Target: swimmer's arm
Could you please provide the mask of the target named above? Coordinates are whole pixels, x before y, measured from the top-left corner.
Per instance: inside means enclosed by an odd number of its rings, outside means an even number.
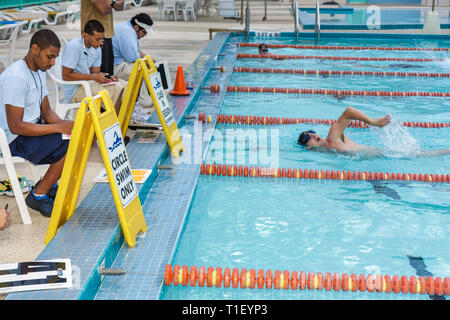
[[[349,125],[351,120],[359,120],[364,122],[370,125],[375,126],[382,127],[389,123],[391,119],[389,115],[381,118],[372,118],[368,116],[364,113],[353,107],[348,107],[339,118],[335,124],[331,127],[330,132],[334,135],[338,136],[342,135],[344,131]]]
[[[420,151],[416,153],[416,157],[429,157],[445,155],[450,154],[450,149],[436,149],[438,150]]]

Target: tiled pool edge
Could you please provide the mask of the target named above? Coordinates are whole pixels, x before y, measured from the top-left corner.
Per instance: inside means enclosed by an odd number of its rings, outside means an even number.
[[[123,242],[123,236],[108,184],[96,184],[90,191],[91,196],[100,189],[100,192],[109,192],[109,204],[114,212],[108,217],[114,221],[115,225],[110,231],[104,244],[96,243],[102,247],[94,263],[90,263],[89,268],[80,268],[80,287],[67,290],[47,290],[13,293],[6,296],[5,300],[61,299],[91,299],[95,296],[96,288],[101,282],[101,277],[99,269],[103,262],[105,267],[111,266],[119,249]],[[136,146],[135,137],[127,147],[131,164],[135,168],[147,168],[152,167],[152,174],[143,186],[138,186],[141,203],[143,203],[150,189],[158,174],[158,165],[163,157],[169,155],[169,149],[164,135],[161,135],[152,148],[144,148],[153,153],[159,153],[156,158],[151,156],[152,164],[143,165],[139,158],[133,155],[140,144]],[[228,38],[229,34],[221,33],[211,40],[193,64],[188,68],[192,73],[196,83],[201,83],[207,76],[218,52],[220,51]],[[78,210],[88,201],[89,194],[80,204],[69,221],[59,229],[55,236],[35,260],[40,260],[60,258],[71,258],[70,254],[52,252],[53,245],[61,241],[65,241],[74,224],[78,224],[75,220],[81,216],[85,215],[89,216],[90,210]],[[201,92],[201,87],[196,87],[189,96],[175,98],[169,95],[168,98],[171,104],[178,126],[182,126],[185,120],[184,116],[189,110]],[[209,52],[208,68],[196,68],[205,65],[201,60],[206,52]],[[149,123],[159,122],[155,112]],[[76,238],[77,233],[71,236]],[[148,161],[148,156],[144,158]]]

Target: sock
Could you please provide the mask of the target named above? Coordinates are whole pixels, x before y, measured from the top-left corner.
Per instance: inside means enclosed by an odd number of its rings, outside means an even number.
[[[35,197],[35,198],[39,200],[40,199],[41,199],[47,195],[45,193],[44,195],[36,194],[33,190],[32,193]]]

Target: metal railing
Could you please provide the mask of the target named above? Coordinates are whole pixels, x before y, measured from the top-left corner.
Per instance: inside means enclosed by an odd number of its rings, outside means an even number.
[[[318,0],[316,3],[315,26],[315,30],[317,38],[317,42],[320,42],[320,6]]]
[[[250,24],[250,13],[249,0],[247,0],[246,8],[245,19],[245,28],[244,32],[245,36],[245,40],[249,40]]]
[[[295,1],[294,8],[293,7],[294,13],[294,32],[296,35],[296,42],[298,42],[299,38],[299,23],[298,6],[298,1]]]

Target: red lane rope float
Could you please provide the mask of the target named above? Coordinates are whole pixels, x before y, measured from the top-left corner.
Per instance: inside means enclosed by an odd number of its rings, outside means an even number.
[[[294,69],[285,69],[263,68],[237,67],[233,67],[233,72],[246,73],[268,73],[285,74],[308,75],[324,75],[329,76],[333,75],[344,76],[350,75],[373,76],[383,76],[406,77],[450,77],[450,73],[428,73],[406,72],[386,72],[364,71],[336,70],[316,70]]]
[[[297,45],[275,44],[268,44],[264,44],[269,48],[277,49],[282,48],[305,49],[313,49],[336,50],[371,50],[394,51],[450,51],[450,48],[414,48],[408,47],[404,48],[402,47],[374,47],[352,46],[335,46],[313,45]],[[237,46],[240,47],[257,47],[261,44],[255,43],[239,43],[238,41]]]
[[[234,92],[257,93],[273,93],[296,94],[312,94],[321,95],[344,96],[366,96],[389,97],[409,97],[413,96],[434,97],[450,97],[450,92],[427,92],[413,91],[409,92],[405,91],[392,91],[370,90],[352,90],[330,89],[318,89],[296,88],[259,87],[237,86],[227,86],[226,92]]]
[[[215,268],[211,266],[206,268],[202,265],[197,273],[197,267],[180,266],[167,264],[165,270],[164,282],[166,286],[175,285],[189,286],[212,287],[238,288],[245,289],[261,289],[290,290],[318,290],[356,292],[377,292],[410,294],[449,295],[450,291],[450,278],[416,276],[380,275],[348,274],[314,272],[297,271],[277,270],[273,272],[269,268],[265,273],[263,269],[251,269],[225,268],[222,273],[222,267]]]
[[[352,181],[383,180],[390,181],[388,180],[410,181],[450,183],[450,174],[435,174],[427,173],[423,174],[411,173],[397,173],[365,171],[339,170],[335,170],[291,168],[276,168],[252,166],[217,164],[208,164],[202,163],[200,167],[200,174],[203,175],[237,177],[247,177],[254,178],[258,177],[265,178],[278,178],[301,179],[330,180],[345,180]]]
[[[331,119],[296,118],[260,116],[237,115],[219,114],[216,119],[218,124],[250,125],[287,125],[304,123],[318,125],[333,125],[337,120]],[[450,123],[424,122],[418,122],[404,121],[402,125],[406,127],[425,128],[439,128],[450,127]],[[370,127],[361,121],[353,121],[347,126],[351,128],[367,128]],[[204,113],[198,113],[198,121],[204,122],[211,122],[211,116],[208,116]]]
[[[309,59],[332,60],[345,60],[368,61],[397,61],[420,62],[444,61],[444,59],[418,58],[405,58],[383,57],[365,57],[343,56],[316,56],[294,55],[285,55],[269,54],[271,55],[263,54],[252,54],[240,53],[235,57],[238,59],[269,59],[279,60],[294,59]]]

